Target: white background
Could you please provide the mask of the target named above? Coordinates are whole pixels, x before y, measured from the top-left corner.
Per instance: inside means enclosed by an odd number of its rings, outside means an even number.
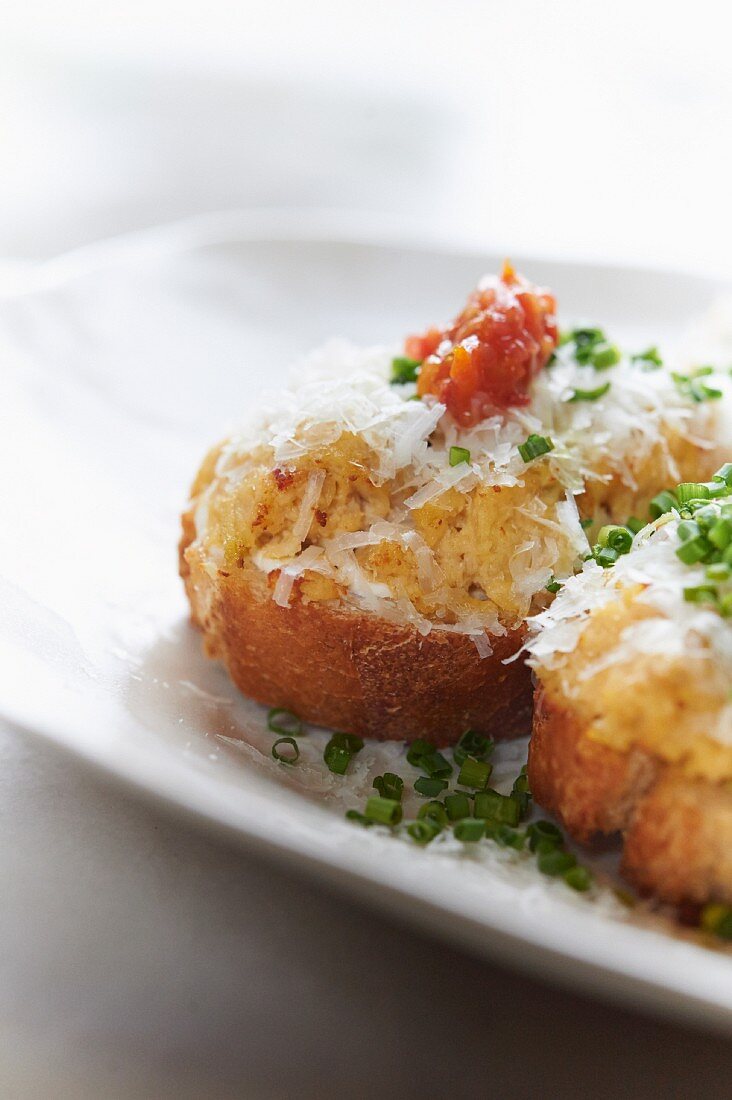
[[[229,206],[333,207],[515,250],[732,271],[729,210],[732,91],[728,24],[722,4],[455,1],[204,3],[130,0],[122,6],[50,0],[0,9],[0,256],[28,262],[139,226]],[[0,1083],[4,1097],[360,1096],[490,1092],[500,1096],[717,1095],[732,1066],[727,1044],[551,991],[409,933],[149,810],[55,753],[5,730],[0,743],[0,871]]]

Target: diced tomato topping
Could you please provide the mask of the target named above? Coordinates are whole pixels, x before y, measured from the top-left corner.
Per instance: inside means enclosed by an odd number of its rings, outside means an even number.
[[[555,316],[556,302],[551,293],[530,283],[516,273],[507,261],[500,276],[484,280],[470,296],[464,309],[454,321],[442,329],[431,327],[424,335],[408,337],[405,346],[405,355],[422,361],[418,382],[418,394],[435,394],[462,426],[470,426],[497,409],[528,404],[532,380],[549,360],[557,342],[558,335]]]

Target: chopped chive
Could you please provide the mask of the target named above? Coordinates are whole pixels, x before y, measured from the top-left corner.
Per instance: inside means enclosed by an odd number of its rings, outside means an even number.
[[[544,588],[550,593],[555,594],[563,588],[563,584],[555,579],[554,575],[552,574],[549,579]]]
[[[500,824],[491,831],[491,837],[500,847],[509,847],[519,851],[524,849],[526,838],[525,833],[510,826],[505,824]]]
[[[453,751],[453,757],[457,765],[461,766],[469,756],[477,760],[485,760],[491,756],[495,747],[495,743],[492,738],[483,735],[473,730],[467,730],[461,736]]]
[[[275,708],[270,709],[268,713],[267,723],[270,731],[287,736],[301,736],[304,732],[301,720],[291,711],[285,708]]]
[[[598,534],[598,544],[602,547],[609,547],[615,550],[620,554],[625,554],[630,550],[633,540],[632,532],[626,527],[615,525],[606,525],[601,528]]]
[[[401,801],[403,791],[404,783],[403,779],[394,773],[386,772],[381,776],[374,777],[373,786],[382,797]]]
[[[483,837],[485,830],[485,826],[483,821],[472,818],[466,818],[455,823],[454,828],[454,835],[458,840],[468,843],[473,843],[478,841]]]
[[[630,516],[626,521],[625,526],[630,530],[633,535],[637,534],[646,524],[641,520],[634,516]]]
[[[487,786],[489,780],[493,769],[491,764],[487,762],[477,760],[471,757],[467,757],[461,766],[457,781],[462,786],[483,791]]]
[[[450,821],[456,821],[470,816],[470,802],[468,796],[460,792],[445,795],[444,803],[446,812]]]
[[[605,341],[605,334],[602,329],[595,327],[577,328],[566,333],[561,337],[561,342],[565,344],[571,342],[575,344],[575,359],[580,364],[589,362],[594,348]]]
[[[732,566],[728,563],[721,561],[712,563],[706,567],[706,576],[708,580],[719,582],[727,582],[732,576]]]
[[[620,349],[616,345],[606,342],[602,342],[595,345],[592,350],[589,359],[593,367],[597,370],[604,370],[616,365],[621,359],[621,354]]]
[[[388,825],[396,825],[402,820],[402,807],[399,801],[378,796],[372,796],[367,801],[365,809],[365,816],[369,819],[377,823]]]
[[[711,551],[712,547],[708,540],[704,536],[700,535],[696,537],[687,539],[676,550],[676,554],[679,559],[686,564],[690,565],[703,560]]]
[[[458,446],[451,446],[449,452],[449,465],[453,467],[463,463],[470,463],[470,450],[466,448]]]
[[[417,815],[418,819],[428,819],[433,821],[444,827],[448,825],[449,819],[444,805],[439,801],[433,800],[422,805],[419,810]]]
[[[663,361],[657,347],[653,346],[640,353],[637,353],[631,356],[631,361],[645,364],[642,369],[647,370],[658,369],[663,366]]]
[[[604,396],[610,390],[611,384],[609,381],[595,389],[587,390],[574,388],[571,395],[568,399],[568,403],[576,403],[585,401],[592,402],[597,400]]]
[[[422,768],[431,778],[449,778],[452,774],[453,770],[452,766],[446,758],[440,753],[436,751],[432,751],[419,758],[418,766]]]
[[[583,530],[587,530],[592,527],[594,520],[591,518],[580,519],[580,525]]]
[[[700,499],[708,499],[710,496],[710,490],[704,483],[682,483],[676,486],[675,494],[680,504],[683,504],[691,500]]]
[[[440,824],[434,820],[427,818],[410,822],[406,828],[408,835],[418,844],[424,846],[430,843],[442,830]]]
[[[701,913],[700,926],[706,931],[711,932],[723,939],[732,939],[732,907],[724,904],[711,902],[705,905]]]
[[[448,784],[447,779],[426,777],[418,777],[414,784],[414,789],[420,794],[429,798],[434,798],[447,788]]]
[[[279,737],[273,744],[271,752],[274,759],[284,764],[292,765],[299,759],[300,751],[296,741],[292,736]],[[289,751],[285,752],[279,751],[279,746],[288,746]]]
[[[603,568],[608,568],[616,563],[620,555],[618,551],[611,547],[598,547],[593,554],[596,562]]]
[[[550,851],[537,854],[537,866],[540,872],[546,875],[554,877],[564,874],[576,865],[576,857],[570,853],[558,848],[555,848]]]
[[[554,449],[554,445],[552,441],[549,437],[544,437],[533,433],[529,435],[524,443],[518,446],[518,451],[525,463],[550,452]]]
[[[345,733],[334,733],[325,747],[323,757],[326,764],[330,771],[336,774],[345,774],[349,763],[353,756],[363,748],[363,740],[358,736]]]
[[[511,796],[504,796],[493,789],[477,792],[475,798],[474,813],[475,817],[487,819],[497,824],[507,824],[513,826],[518,825],[521,817],[521,807],[518,800]]]
[[[529,845],[532,851],[535,851],[538,843],[543,840],[551,841],[554,847],[561,845],[563,842],[563,836],[561,830],[551,822],[544,820],[538,820],[527,826],[527,834],[529,838]]]
[[[416,381],[418,376],[421,361],[416,360],[403,356],[392,358],[391,369],[391,376],[390,380],[391,384],[402,384]]]
[[[721,616],[725,618],[732,616],[732,592],[729,592],[720,598],[718,604],[718,610]]]
[[[532,798],[525,767],[514,782],[512,788],[511,795],[519,804],[521,817],[525,816],[527,812]]]
[[[678,525],[677,532],[678,536],[681,541],[687,541],[701,535],[701,529],[698,522],[694,520],[683,520]]]
[[[683,588],[683,595],[684,601],[694,603],[709,603],[716,604],[717,600],[717,592],[715,587],[707,585],[700,585],[696,586]]]
[[[564,880],[567,885],[578,892],[584,892],[591,888],[592,882],[592,876],[587,868],[577,865],[566,870],[563,875]]]
[[[414,766],[420,766],[422,757],[431,753],[434,751],[434,746],[430,743],[421,739],[416,739],[407,745],[407,761]]]
[[[713,475],[713,480],[723,482],[727,487],[732,487],[732,463],[727,462]]]
[[[649,507],[649,512],[651,519],[656,519],[678,507],[678,502],[674,494],[671,491],[667,490],[661,492],[651,500]]]
[[[356,822],[366,827],[373,825],[374,821],[368,818],[362,813],[354,809],[349,809],[345,814],[346,819]]]

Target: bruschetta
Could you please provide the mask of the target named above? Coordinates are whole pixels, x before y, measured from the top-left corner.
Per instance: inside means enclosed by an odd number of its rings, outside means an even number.
[[[213,448],[199,471],[183,519],[180,562],[194,622],[203,630],[207,653],[223,661],[242,692],[270,705],[285,706],[314,723],[376,738],[453,742],[467,727],[502,738],[527,731],[531,712],[530,676],[522,660],[510,662],[526,639],[525,619],[550,601],[556,581],[571,575],[589,549],[588,538],[605,523],[644,514],[657,489],[675,478],[705,479],[717,465],[718,400],[710,378],[679,382],[661,364],[654,349],[627,357],[596,328],[575,329],[560,338],[552,293],[529,283],[507,265],[500,276],[484,278],[454,322],[408,339],[402,354],[334,342],[309,357],[248,425]]]

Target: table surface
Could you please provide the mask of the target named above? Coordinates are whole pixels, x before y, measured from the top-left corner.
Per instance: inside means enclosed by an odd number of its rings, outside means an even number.
[[[28,0],[0,11],[0,256],[34,260],[125,230],[221,207],[276,205],[359,209],[513,249],[730,270],[728,118],[732,109],[732,78],[721,4],[700,0],[690,9],[651,0],[622,0],[601,11],[582,2],[401,0],[241,1],[150,0],[129,0],[113,13],[83,0]],[[649,1019],[551,988],[433,941],[174,820],[31,737],[0,728],[0,873],[0,1095],[12,1098],[132,1098],[469,1095],[480,1090],[500,1097],[661,1095],[665,1097],[718,1096],[732,1069],[728,1041]]]

